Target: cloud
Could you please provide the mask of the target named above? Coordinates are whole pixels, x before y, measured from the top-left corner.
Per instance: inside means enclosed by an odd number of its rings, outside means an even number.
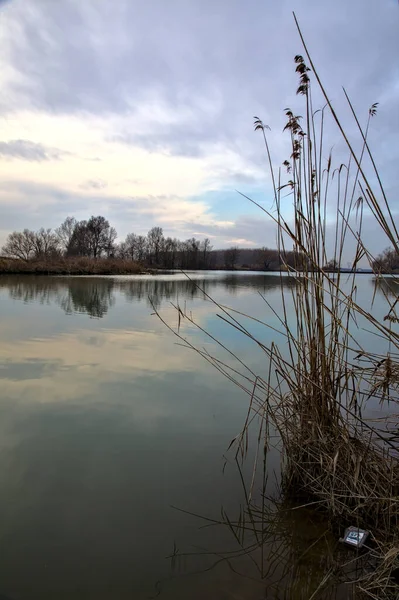
[[[81,329],[78,335],[66,332],[47,338],[44,345],[40,339],[33,337],[26,340],[4,342],[0,350],[0,357],[7,368],[0,374],[4,396],[15,398],[32,397],[32,390],[40,390],[39,398],[42,403],[74,400],[79,389],[80,396],[95,397],[96,390],[108,382],[117,381],[128,375],[131,381],[137,380],[144,372],[152,376],[160,376],[168,372],[191,372],[201,367],[193,356],[186,352],[183,358],[179,354],[165,351],[170,342],[163,340],[154,329],[153,321],[148,310],[141,321],[147,320],[147,330],[118,330],[104,329],[97,331]],[[24,366],[25,371],[30,371],[30,376],[16,378],[11,375],[18,366]],[[26,395],[28,389],[31,393]]]
[[[0,157],[8,159],[19,159],[29,161],[35,161],[42,162],[40,161],[58,160],[62,157],[70,154],[57,148],[47,147],[40,143],[35,143],[28,140],[18,139],[16,140],[11,140],[8,142],[0,142]]]
[[[215,247],[219,247],[224,248],[233,245],[251,246],[258,247],[264,246],[271,247],[276,247],[277,237],[276,239],[277,232],[274,223],[266,217],[258,216],[254,217],[246,214],[241,214],[238,219],[233,219],[229,222],[225,222],[222,227],[216,220],[212,223],[197,226],[197,235],[211,238]],[[194,223],[187,223],[182,226],[189,232],[194,226]]]
[[[165,235],[182,239],[190,238],[194,235],[201,238],[210,237],[215,247],[225,247],[237,243],[233,240],[244,239],[243,245],[275,246],[276,232],[274,224],[266,218],[247,215],[249,203],[244,204],[238,216],[223,216],[214,212],[212,205],[205,200],[181,197],[175,195],[117,196],[108,193],[108,188],[85,187],[81,192],[68,192],[63,189],[33,182],[6,181],[0,181],[0,208],[4,205],[4,211],[0,211],[3,230],[0,233],[0,246],[5,242],[6,232],[26,228],[39,229],[43,224],[43,214],[47,215],[45,222],[46,226],[55,228],[69,215],[74,215],[79,219],[87,219],[92,214],[104,214],[117,229],[120,240],[132,231],[139,234],[146,234],[155,223],[163,228]]]
[[[197,98],[193,99],[191,106],[181,106],[178,111],[172,110],[168,102],[163,101],[161,96],[152,110],[137,108],[132,119],[132,126],[128,130],[110,136],[109,140],[130,146],[139,146],[151,152],[157,152],[166,154],[196,158],[204,156],[210,152],[215,152],[222,145],[229,141],[229,137],[222,129],[215,131],[215,120],[219,118],[220,104],[217,98],[207,100],[206,106]]]
[[[108,188],[86,187],[80,191],[67,191],[62,188],[34,182],[6,180],[0,182],[0,212],[3,231],[20,230],[26,227],[34,229],[41,227],[44,223],[50,227],[56,227],[69,215],[74,215],[79,219],[87,219],[92,214],[103,214],[115,225],[121,238],[131,231],[144,235],[156,223],[165,229],[165,234],[180,237],[190,237],[189,232],[194,223],[202,227],[216,227],[220,230],[231,222],[217,219],[207,202],[172,195],[118,196],[109,193]],[[0,245],[5,241],[4,232]],[[46,220],[42,217],[46,213]]]
[[[0,177],[58,189],[54,200],[68,214],[81,198],[116,213],[115,227],[121,231],[128,225],[122,220],[127,213],[134,228],[163,224],[173,231],[190,232],[208,229],[224,245],[225,240],[259,240],[259,229],[248,230],[248,209],[231,211],[232,196],[221,192],[237,189],[270,205],[273,196],[267,171],[262,137],[252,131],[253,115],[259,115],[271,128],[272,161],[277,168],[289,154],[289,137],[281,133],[286,121],[282,112],[286,105],[302,111],[296,92],[297,82],[292,57],[302,51],[291,13],[296,10],[306,41],[331,98],[347,126],[350,137],[359,136],[354,125],[348,125],[350,115],[341,90],[344,84],[363,123],[370,105],[379,100],[379,112],[370,129],[370,140],[382,177],[395,205],[396,168],[399,152],[396,141],[399,133],[399,75],[397,65],[399,50],[399,8],[395,0],[358,0],[321,3],[317,0],[284,0],[260,4],[255,0],[249,0],[245,5],[237,0],[194,0],[187,2],[120,0],[112,6],[105,0],[51,2],[22,0],[2,5],[0,80],[2,91],[0,106],[6,139],[0,146]],[[338,164],[348,156],[335,127],[327,123],[324,160],[334,145]],[[58,146],[71,153],[47,168]],[[19,174],[11,157],[25,159],[27,171]],[[225,225],[217,229],[216,222],[238,224],[227,239]],[[24,139],[35,139],[37,147],[20,146]],[[313,100],[316,109],[324,102],[315,90]],[[128,208],[117,211],[115,201]],[[182,209],[181,219],[172,207]],[[50,216],[42,212],[43,224]],[[8,162],[2,170],[1,157]],[[25,218],[35,218],[31,211]]]
[[[103,189],[107,187],[107,182],[101,179],[94,179],[92,180],[88,180],[82,184],[81,185],[80,187],[85,190],[89,190],[93,189],[98,190]]]

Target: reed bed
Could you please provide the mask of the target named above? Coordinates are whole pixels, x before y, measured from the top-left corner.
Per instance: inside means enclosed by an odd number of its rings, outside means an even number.
[[[358,138],[352,141],[337,114],[321,80],[297,23],[304,53],[295,57],[295,68],[299,78],[297,93],[302,104],[301,117],[292,109],[285,109],[286,123],[285,130],[290,142],[291,152],[278,169],[269,142],[269,127],[255,117],[255,129],[263,135],[274,193],[274,205],[271,211],[254,202],[276,225],[280,257],[292,250],[297,258],[295,266],[283,266],[297,284],[281,294],[281,309],[278,313],[264,300],[279,323],[278,334],[284,343],[267,346],[245,324],[248,319],[263,327],[268,323],[217,304],[211,297],[221,319],[253,341],[255,347],[265,355],[265,369],[260,373],[253,372],[243,359],[198,325],[192,315],[177,305],[178,327],[167,325],[187,347],[197,352],[249,396],[249,411],[242,431],[234,440],[239,458],[245,460],[248,447],[249,428],[256,422],[258,445],[247,502],[254,511],[255,487],[261,492],[255,510],[265,511],[266,459],[270,444],[270,430],[277,431],[280,439],[282,459],[282,497],[321,510],[329,517],[332,530],[341,533],[346,526],[355,525],[372,531],[369,550],[373,560],[373,569],[356,574],[357,595],[375,598],[398,598],[399,590],[395,576],[399,571],[399,476],[397,416],[399,373],[399,336],[396,311],[398,298],[376,272],[376,285],[385,290],[386,312],[384,318],[375,317],[372,303],[367,307],[357,294],[356,268],[375,264],[362,233],[364,218],[371,219],[395,253],[399,253],[397,228],[368,139],[370,123],[377,113],[377,104],[372,105],[363,126],[344,90]],[[182,321],[200,328],[227,357],[197,347],[181,333]],[[338,130],[346,149],[346,161],[337,164],[325,138],[327,122]],[[353,249],[352,273],[333,272],[342,262],[349,246]],[[380,406],[380,414],[374,422],[367,418],[369,404]],[[320,109],[313,106],[313,85],[325,103]],[[293,303],[297,319],[293,325],[288,316],[288,303]],[[369,331],[367,341],[361,344],[358,332],[363,329]],[[287,195],[292,203],[291,217],[286,216]]]
[[[147,272],[141,264],[130,260],[107,258],[102,258],[94,259],[86,257],[65,258],[61,257],[49,260],[28,260],[26,261],[18,259],[0,258],[0,275],[3,274],[13,275],[17,274],[42,275],[103,275],[138,274]]]

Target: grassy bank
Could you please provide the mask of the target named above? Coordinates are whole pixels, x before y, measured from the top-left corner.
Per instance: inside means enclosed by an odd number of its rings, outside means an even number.
[[[96,260],[84,257],[79,258],[63,258],[53,261],[44,261],[36,260],[26,261],[15,259],[0,258],[0,275],[22,274],[43,275],[112,275],[141,274],[150,272],[142,265],[137,262],[127,260],[102,258]]]

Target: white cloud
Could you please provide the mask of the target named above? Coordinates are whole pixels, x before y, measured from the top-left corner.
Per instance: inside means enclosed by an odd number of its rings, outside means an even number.
[[[18,140],[11,140],[7,142],[0,142],[0,157],[7,159],[19,159],[29,161],[35,161],[39,162],[43,161],[58,160],[67,153],[56,148],[47,147],[40,143],[35,143],[28,140],[16,139]]]
[[[258,114],[273,130],[270,136],[276,166],[287,157],[286,138],[280,134],[284,124],[283,107],[298,104],[292,58],[301,48],[290,10],[296,9],[312,55],[334,100],[342,110],[340,84],[346,85],[359,114],[366,114],[370,103],[380,101],[379,114],[371,129],[371,141],[388,189],[394,186],[398,153],[396,141],[399,130],[397,57],[399,52],[399,10],[394,0],[359,0],[322,3],[316,0],[283,0],[279,3],[237,2],[222,0],[216,6],[208,0],[142,3],[137,0],[121,0],[111,5],[107,0],[66,0],[61,3],[48,0],[14,0],[2,6],[0,40],[3,51],[0,60],[1,107],[0,172],[1,190],[0,211],[4,230],[28,227],[42,216],[43,225],[53,225],[54,219],[77,210],[112,212],[121,219],[113,225],[124,232],[126,215],[144,231],[157,224],[186,236],[207,229],[219,245],[229,240],[259,241],[258,230],[248,231],[248,214],[231,214],[228,200],[222,205],[205,194],[238,188],[248,194],[261,189],[267,203],[272,197],[260,135],[252,134],[252,117]],[[325,147],[335,144],[340,155],[343,147],[334,132]],[[29,190],[48,190],[41,198],[38,192],[33,203]],[[227,237],[224,230],[229,227],[237,230]]]

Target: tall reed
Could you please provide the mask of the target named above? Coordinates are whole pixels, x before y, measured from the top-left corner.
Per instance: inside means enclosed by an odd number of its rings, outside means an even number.
[[[373,219],[376,227],[399,254],[399,235],[368,140],[370,121],[376,116],[377,104],[371,105],[364,128],[346,92],[344,92],[358,135],[356,146],[350,139],[324,87],[297,23],[305,54],[295,56],[295,68],[299,78],[297,93],[302,101],[303,117],[289,109],[285,109],[286,123],[285,130],[290,142],[290,154],[277,169],[269,142],[269,129],[259,118],[255,118],[255,129],[263,135],[273,188],[274,208],[269,211],[255,202],[275,223],[283,269],[296,279],[297,285],[290,288],[291,297],[281,290],[281,313],[268,306],[278,320],[285,344],[267,346],[246,327],[244,317],[267,327],[268,323],[229,309],[208,297],[218,308],[220,318],[250,339],[265,356],[266,369],[257,374],[239,357],[208,332],[203,331],[227,353],[230,361],[197,347],[182,336],[179,326],[174,332],[187,346],[196,351],[249,395],[251,405],[242,431],[235,440],[238,455],[245,458],[250,423],[259,422],[258,442],[260,449],[256,454],[252,484],[257,485],[256,473],[259,469],[264,482],[267,474],[262,456],[268,454],[270,428],[277,430],[281,440],[283,464],[282,486],[285,497],[325,510],[334,525],[340,528],[353,524],[371,529],[376,572],[359,577],[358,590],[373,598],[397,598],[399,589],[390,577],[399,566],[399,477],[397,419],[395,411],[398,400],[399,366],[399,337],[396,312],[397,297],[384,292],[387,305],[385,319],[380,319],[358,297],[356,268],[374,261],[363,235],[363,218]],[[334,152],[327,150],[326,119],[335,124],[345,145],[348,159],[335,165]],[[351,273],[343,273],[334,267],[341,264],[350,246],[355,249]],[[375,422],[366,419],[369,402],[381,404],[381,414]],[[317,111],[313,104],[313,84],[324,98],[325,106]],[[179,322],[186,320],[196,326],[193,316],[176,304]],[[297,260],[294,268],[283,264],[286,251],[294,251]],[[288,220],[282,207],[288,192],[292,202],[292,216]],[[290,323],[288,302],[293,303],[296,315],[295,324]],[[361,328],[369,330],[368,339],[362,344],[359,334]],[[265,486],[263,482],[260,511],[265,510]],[[382,351],[375,351],[375,339]]]

